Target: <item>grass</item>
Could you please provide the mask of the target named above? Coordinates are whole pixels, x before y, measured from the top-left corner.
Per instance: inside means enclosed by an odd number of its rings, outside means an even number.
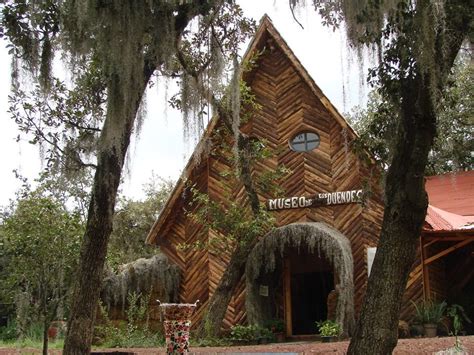
[[[0,341],[0,348],[27,348],[42,349],[43,345],[42,340],[28,338],[24,338],[26,339],[19,340]],[[48,349],[62,349],[64,345],[64,339],[58,339],[55,341],[48,341]]]

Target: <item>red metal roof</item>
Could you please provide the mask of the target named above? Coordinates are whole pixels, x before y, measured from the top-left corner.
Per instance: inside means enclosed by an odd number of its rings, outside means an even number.
[[[425,221],[425,225],[423,229],[426,231],[453,231],[470,230],[474,229],[474,171],[467,171],[465,172],[459,172],[427,177],[426,184],[426,191],[428,192],[429,204]]]
[[[474,171],[460,171],[462,172],[449,173],[441,175],[427,177],[425,187],[429,197],[429,204],[445,211],[465,216],[474,216]]]

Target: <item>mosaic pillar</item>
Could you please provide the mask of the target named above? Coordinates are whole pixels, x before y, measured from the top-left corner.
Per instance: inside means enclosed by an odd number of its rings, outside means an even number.
[[[166,342],[166,350],[167,354],[187,354],[189,350],[189,338],[191,322],[191,317],[199,301],[195,302],[197,303],[191,304],[165,303],[160,303],[160,308],[163,318]]]

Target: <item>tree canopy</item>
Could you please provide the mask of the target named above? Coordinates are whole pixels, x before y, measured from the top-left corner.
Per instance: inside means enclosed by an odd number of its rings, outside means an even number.
[[[432,150],[430,151],[426,175],[435,175],[458,170],[472,170],[474,166],[474,158],[471,153],[474,149],[474,143],[472,139],[472,133],[474,112],[473,85],[474,80],[472,63],[465,58],[461,58],[455,66],[451,75],[446,89],[443,94],[439,104],[439,110],[437,122],[438,127]],[[359,135],[359,139],[355,144],[355,149],[360,151],[367,148],[372,154],[386,168],[393,153],[393,139],[398,121],[396,109],[374,89],[369,95],[369,99],[366,108],[357,107],[348,117]]]
[[[43,352],[47,354],[47,330],[52,320],[57,319],[61,320],[68,315],[68,302],[78,258],[81,236],[83,232],[83,226],[79,213],[69,213],[62,204],[53,198],[39,191],[30,191],[25,197],[20,199],[9,214],[5,215],[0,226],[0,243],[2,247],[2,257],[6,260],[0,280],[3,302],[16,305],[17,329],[20,336],[25,335],[31,323],[40,321],[43,326],[44,342]]]

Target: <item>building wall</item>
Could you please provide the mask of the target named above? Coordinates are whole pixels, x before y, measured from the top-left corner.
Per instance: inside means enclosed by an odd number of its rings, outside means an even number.
[[[265,50],[258,60],[257,68],[248,76],[248,82],[261,108],[244,128],[250,135],[266,141],[268,146],[274,153],[274,157],[256,166],[256,174],[266,170],[275,170],[279,164],[291,169],[291,175],[281,184],[284,191],[283,197],[313,195],[317,193],[361,189],[369,193],[364,203],[278,211],[274,211],[277,227],[296,222],[323,222],[337,229],[350,240],[354,259],[355,306],[358,313],[364,296],[367,282],[367,247],[376,247],[383,214],[382,191],[380,187],[381,176],[374,167],[361,161],[352,151],[350,144],[355,134],[339,122],[301,77],[288,57],[272,39],[264,45]],[[184,201],[173,210],[178,211],[167,223],[159,246],[182,269],[181,302],[192,302],[199,298],[202,304],[194,320],[200,319],[209,298],[214,292],[229,260],[229,253],[215,251],[177,250],[176,244],[215,237],[215,232],[204,233],[202,227],[195,224],[181,210],[186,205]],[[237,201],[244,206],[248,204],[242,184],[233,184],[221,173],[234,167],[230,156],[214,143],[214,150],[190,180],[197,182],[203,191],[208,191],[209,197],[225,206],[230,201]],[[226,326],[245,322],[245,285],[241,280],[229,305],[224,322]],[[317,131],[321,139],[319,147],[313,151],[301,153],[290,150],[288,142],[294,135],[303,130]],[[417,296],[421,287],[421,279],[416,279],[410,286],[410,296]],[[262,202],[273,196],[260,196]],[[214,140],[220,139],[214,135]]]

